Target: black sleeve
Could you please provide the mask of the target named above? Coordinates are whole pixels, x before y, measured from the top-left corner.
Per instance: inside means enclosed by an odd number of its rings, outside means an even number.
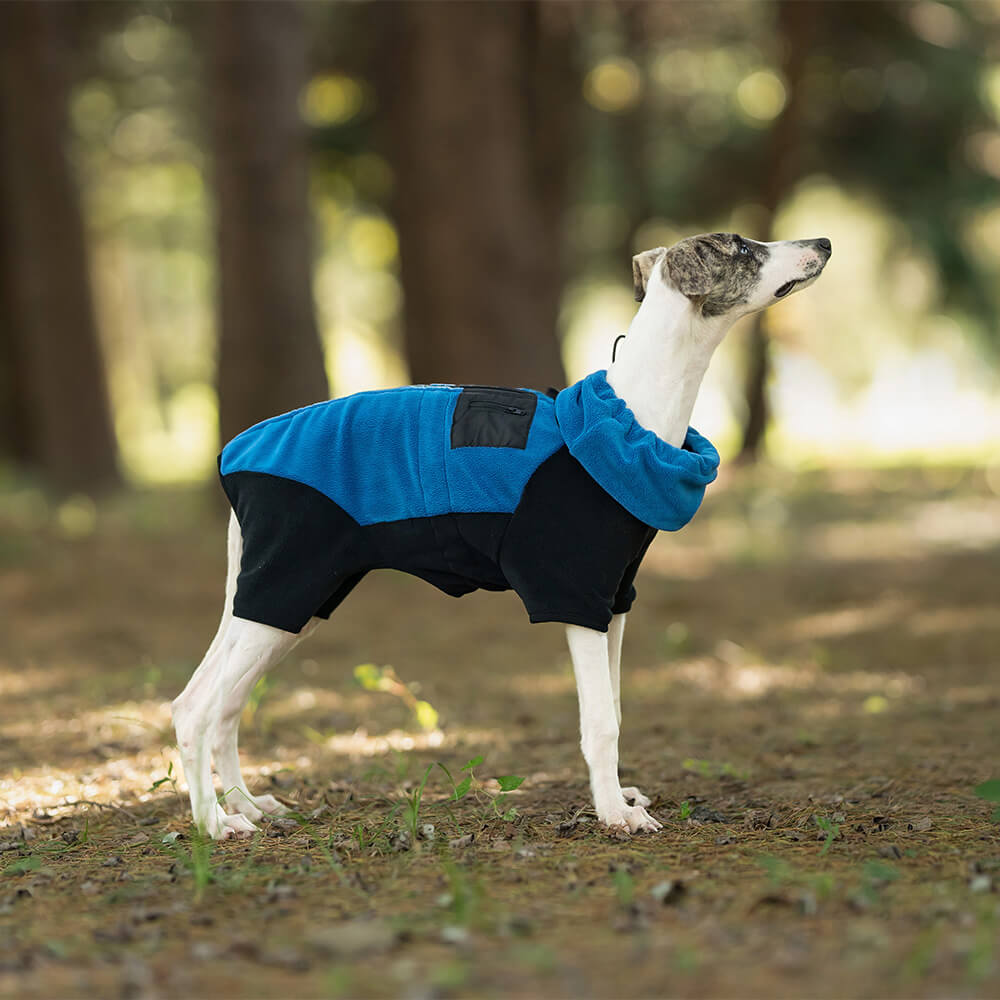
[[[636,591],[634,581],[640,565],[648,548],[656,534],[656,529],[648,528],[648,535],[638,554],[626,568],[618,589],[612,609],[614,614],[623,614],[629,611],[636,597]]]
[[[507,529],[500,553],[501,567],[508,582],[520,596],[532,622],[556,621],[606,631],[613,614],[631,605],[635,572],[653,532],[600,487],[564,447],[540,465],[529,481]]]

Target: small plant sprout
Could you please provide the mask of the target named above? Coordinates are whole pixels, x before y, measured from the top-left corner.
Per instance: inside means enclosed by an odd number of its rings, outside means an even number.
[[[749,771],[738,767],[728,762],[719,762],[708,760],[692,758],[687,758],[682,761],[682,767],[686,770],[691,771],[706,779],[715,779],[730,778],[745,782],[749,776]]]
[[[794,872],[790,864],[783,859],[772,855],[763,855],[757,858],[757,863],[765,870],[773,887],[780,888],[790,883],[794,878]]]
[[[679,811],[679,820],[684,821],[689,818],[693,810],[692,804],[689,800],[685,800],[680,804]]]
[[[194,900],[197,904],[202,900],[206,887],[217,877],[211,859],[215,844],[211,838],[204,836],[196,827],[192,832],[190,842],[190,851],[185,850],[177,836],[168,839],[169,835],[163,839],[164,850],[171,854],[179,865],[192,875],[194,889]]]
[[[177,787],[177,782],[173,772],[173,761],[169,761],[167,769],[166,776],[162,778],[153,781],[149,789],[150,792],[157,791],[164,783],[169,783],[173,789],[175,794],[179,794]]]
[[[475,919],[481,907],[484,893],[482,887],[477,879],[454,864],[447,861],[442,861],[442,866],[448,882],[448,891],[438,901],[449,909],[454,923],[458,926],[466,926]]]
[[[820,851],[820,855],[825,855],[829,850],[833,842],[840,834],[840,825],[833,823],[830,819],[816,815],[814,818],[817,825],[826,835],[823,846]]]
[[[635,884],[634,880],[628,871],[624,866],[616,866],[613,872],[613,881],[618,901],[621,906],[627,908],[633,903],[635,896]]]
[[[357,665],[353,671],[356,681],[366,690],[388,693],[400,698],[411,711],[418,726],[427,733],[437,728],[439,714],[428,701],[418,699],[409,686],[403,683],[391,666],[379,667],[371,663]]]
[[[976,796],[986,801],[997,805],[991,816],[992,822],[1000,822],[1000,779],[991,779],[975,787],[974,792]]]
[[[413,846],[418,846],[418,834],[422,828],[420,820],[424,791],[433,770],[438,767],[446,776],[453,790],[444,805],[447,810],[449,804],[460,801],[473,791],[478,801],[482,801],[481,795],[488,797],[488,804],[484,807],[503,820],[510,821],[517,817],[517,809],[512,806],[503,811],[502,807],[508,793],[519,787],[525,779],[516,775],[505,775],[496,777],[500,790],[498,795],[490,795],[473,784],[477,781],[472,770],[484,762],[483,756],[478,756],[466,762],[461,769],[466,775],[457,784],[446,765],[438,761],[428,765],[417,787],[406,795],[403,805],[403,824]]]
[[[500,795],[490,797],[489,802],[495,815],[507,821],[513,820],[517,815],[517,808],[512,806],[505,810],[500,809],[506,798],[507,793],[515,790],[524,782],[525,778],[517,775],[503,775],[496,778],[500,789]],[[464,797],[469,791],[475,778],[473,769],[484,762],[484,758],[480,755],[468,761],[460,770],[469,772],[457,785],[453,782],[453,791],[452,800],[457,801]],[[445,772],[451,781],[451,775],[443,765],[439,765]]]
[[[437,764],[429,764],[423,776],[416,789],[407,795],[403,807],[403,818],[406,829],[410,837],[410,842],[414,848],[418,848],[418,836],[420,812],[423,792],[432,771]]]

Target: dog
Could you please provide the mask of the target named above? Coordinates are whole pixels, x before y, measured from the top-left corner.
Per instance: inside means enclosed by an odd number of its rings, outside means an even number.
[[[532,620],[564,623],[579,697],[581,742],[597,818],[630,834],[661,829],[640,789],[618,783],[622,638],[639,564],[657,530],[678,530],[693,516],[717,470],[719,455],[688,423],[711,356],[734,322],[816,281],[833,252],[828,238],[760,243],[734,234],[712,233],[646,251],[633,258],[634,292],[640,306],[609,366],[558,393],[476,386],[431,385],[362,393],[296,410],[256,425],[226,444],[219,459],[220,476],[231,505],[225,604],[219,628],[203,660],[171,708],[195,825],[213,839],[251,833],[260,817],[285,811],[273,796],[251,794],[241,773],[236,740],[241,712],[256,682],[334,610],[369,570],[388,567],[405,570],[457,597],[476,589],[517,591]],[[213,789],[212,762],[224,788],[220,802]]]

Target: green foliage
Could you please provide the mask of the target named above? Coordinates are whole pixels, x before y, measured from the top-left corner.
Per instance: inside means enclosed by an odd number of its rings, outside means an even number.
[[[16,859],[4,868],[4,873],[8,875],[18,875],[30,872],[37,872],[42,869],[41,860],[37,855],[32,854],[26,857]]]
[[[438,726],[439,714],[428,701],[417,699],[410,686],[403,683],[390,665],[379,667],[371,663],[356,665],[353,672],[355,679],[365,690],[389,693],[401,699],[411,711],[418,726],[425,731],[432,731]]]
[[[474,920],[480,911],[484,895],[481,884],[465,870],[451,862],[443,859],[442,864],[448,883],[449,891],[441,901],[448,907],[453,923],[459,926],[466,926]]]
[[[179,867],[191,875],[193,881],[194,899],[196,903],[201,901],[209,884],[216,880],[217,874],[211,859],[216,846],[214,841],[194,827],[190,835],[190,847],[185,847],[184,839],[179,836],[166,835],[161,843],[162,849],[172,856]]]
[[[825,855],[829,850],[833,842],[840,835],[840,825],[825,817],[817,816],[813,817],[817,825],[826,835],[820,854]]]
[[[990,803],[1000,803],[1000,779],[991,779],[975,787],[974,792],[977,797],[981,798]],[[991,818],[993,822],[1000,822],[1000,806],[993,811]]]
[[[169,761],[166,776],[162,778],[154,780],[151,784],[149,789],[150,793],[160,788],[164,784],[169,782],[175,794],[179,794],[177,787],[177,781],[173,771],[173,761]]]
[[[791,882],[795,876],[792,867],[786,860],[770,855],[762,855],[756,859],[758,864],[764,869],[773,885],[779,887]]]
[[[507,775],[505,776],[499,776],[497,779],[502,792],[508,792],[516,789],[526,780],[522,777],[513,775]]]
[[[427,767],[421,780],[414,791],[407,795],[404,802],[403,817],[406,829],[410,836],[410,841],[415,849],[418,845],[418,837],[420,810],[424,789],[432,771],[436,765],[432,764]]]
[[[474,768],[484,763],[484,757],[479,755],[466,762],[461,769],[467,775],[456,783],[447,766],[440,761],[428,765],[417,787],[406,795],[403,804],[403,823],[412,845],[417,846],[424,791],[434,769],[440,769],[447,778],[451,788],[451,792],[444,804],[457,803],[472,793],[483,804],[484,812],[491,813],[507,821],[515,819],[517,815],[516,807],[501,808],[509,792],[518,789],[525,779],[516,775],[504,775],[496,779],[500,788],[500,794],[492,795],[483,790],[474,774]]]
[[[749,777],[749,772],[728,762],[716,762],[704,759],[686,758],[682,761],[682,768],[698,774],[702,777],[715,779],[729,777],[743,781]]]
[[[623,866],[617,866],[613,872],[613,881],[618,902],[623,907],[627,907],[631,905],[634,900],[635,894],[635,882],[628,870]]]

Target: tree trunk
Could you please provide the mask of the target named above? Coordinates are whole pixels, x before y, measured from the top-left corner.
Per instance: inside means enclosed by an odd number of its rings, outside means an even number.
[[[224,441],[261,419],[326,398],[329,391],[312,298],[312,259],[307,137],[297,101],[307,80],[306,45],[302,15],[298,4],[281,0],[263,0],[252,3],[214,3],[208,18],[208,46],[217,219],[220,325],[218,379],[221,436]]]
[[[578,91],[567,22],[558,4],[520,3],[416,2],[379,6],[380,15],[391,25],[380,72],[380,99],[388,114],[390,154],[395,177],[394,212],[400,239],[401,271],[405,300],[406,355],[414,382],[466,382],[520,386],[563,386],[565,379],[556,330],[563,281],[562,240],[568,166]]]
[[[0,463],[8,460],[21,465],[29,461],[27,422],[22,388],[23,384],[22,366],[15,339],[13,303],[11,299],[10,258],[7,235],[6,208],[0,186]],[[0,119],[0,137],[4,136],[3,123]],[[0,145],[0,162],[6,150]]]
[[[781,0],[777,5],[777,36],[782,49],[781,65],[788,97],[785,107],[769,133],[762,174],[766,182],[761,193],[761,203],[766,212],[762,240],[772,240],[774,215],[801,176],[801,144],[802,80],[817,19],[823,5],[803,3],[798,0]],[[771,371],[770,340],[767,331],[767,312],[763,311],[755,315],[749,338],[745,388],[746,409],[741,446],[735,461],[750,465],[760,457],[770,417],[768,382]]]
[[[4,258],[4,320],[10,322],[0,347],[7,376],[3,415],[15,423],[17,438],[7,445],[11,453],[60,489],[96,489],[117,483],[116,450],[93,308],[82,214],[66,153],[67,51],[60,29],[67,9],[58,3],[10,2],[0,5],[0,195],[5,225]]]

